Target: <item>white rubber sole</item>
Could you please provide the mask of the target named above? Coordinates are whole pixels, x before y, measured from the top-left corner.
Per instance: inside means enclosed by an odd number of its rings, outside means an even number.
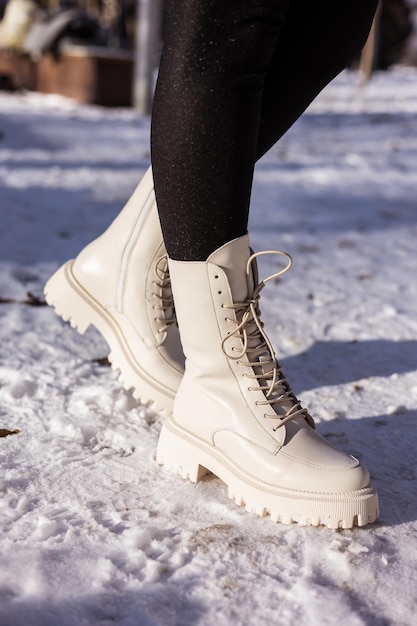
[[[44,292],[47,303],[54,307],[55,311],[64,321],[68,321],[80,334],[84,334],[91,324],[102,334],[111,349],[108,358],[113,370],[119,371],[118,379],[127,390],[133,388],[133,396],[143,404],[153,404],[155,409],[171,413],[175,392],[165,387],[148,372],[143,368],[146,364],[146,345],[142,354],[133,355],[125,338],[121,327],[105,308],[87,292],[75,278],[72,271],[73,259],[66,263],[49,279],[44,288]]]
[[[185,431],[168,418],[163,425],[158,443],[156,459],[159,464],[196,484],[207,473],[213,473],[228,486],[228,495],[238,506],[245,506],[246,510],[261,516],[269,515],[272,521],[288,524],[294,523],[316,526],[323,525],[332,529],[342,528],[346,529],[355,526],[363,526],[376,520],[379,514],[378,495],[372,486],[352,492],[331,494],[306,492],[283,489],[264,483],[251,476],[247,475],[229,459],[210,445]]]

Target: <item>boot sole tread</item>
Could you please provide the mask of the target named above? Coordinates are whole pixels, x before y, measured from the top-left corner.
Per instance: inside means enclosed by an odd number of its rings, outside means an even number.
[[[216,475],[228,486],[228,496],[239,506],[244,506],[246,510],[263,517],[268,515],[273,521],[285,524],[297,523],[306,526],[325,526],[331,529],[347,529],[356,526],[364,526],[375,521],[379,514],[378,496],[372,485],[356,491],[336,493],[308,492],[270,486],[243,474],[227,457],[207,443],[184,431],[168,418],[163,425],[158,444],[156,460],[158,464],[192,482],[196,483],[209,473]]]

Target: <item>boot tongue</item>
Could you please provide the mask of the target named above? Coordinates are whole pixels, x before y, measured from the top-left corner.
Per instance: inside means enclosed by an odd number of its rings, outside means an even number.
[[[257,266],[256,262],[252,263],[250,270],[249,277],[246,270],[249,257],[252,253],[249,247],[249,243],[248,234],[232,241],[220,248],[211,255],[207,261],[215,264],[224,270],[228,279],[232,294],[234,303],[244,303],[252,294],[254,286],[258,279]],[[265,343],[259,332],[254,322],[245,328],[247,332],[247,354],[249,361],[260,363],[254,367],[255,374],[260,375],[266,374],[271,371],[271,364],[275,362],[274,355],[270,354],[266,346],[264,350],[259,351],[259,346]],[[237,321],[241,322],[243,313],[243,309],[236,313]],[[270,376],[266,375],[264,381],[265,385],[269,382]]]
[[[226,244],[217,250],[208,257],[207,262],[215,264],[224,270],[228,279],[232,294],[234,304],[247,302],[248,297],[252,297],[253,290],[258,283],[258,275],[256,259],[252,262],[248,277],[246,269],[249,257],[252,253],[249,247],[248,234]],[[249,361],[253,363],[253,371],[259,377],[259,384],[264,387],[273,384],[272,373],[278,365],[275,359],[275,354],[271,353],[254,320],[250,318],[246,327],[247,349],[246,353]],[[298,401],[292,394],[289,398],[277,403],[272,403],[270,413],[274,411],[283,418]],[[275,384],[269,399],[276,399],[291,391],[287,384]],[[238,323],[242,320],[243,311],[236,313]]]
[[[251,253],[249,246],[249,239],[247,234],[226,244],[214,252],[208,257],[207,262],[214,263],[224,270],[228,279],[233,296],[234,302],[244,302],[248,296],[248,279],[246,271],[247,262]]]

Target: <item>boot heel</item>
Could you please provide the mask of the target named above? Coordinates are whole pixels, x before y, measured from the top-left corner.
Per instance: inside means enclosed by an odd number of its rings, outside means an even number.
[[[156,455],[156,460],[158,464],[173,472],[178,474],[196,484],[205,475],[210,472],[206,468],[200,465],[201,455],[198,450],[190,443],[176,433],[166,423],[162,427],[158,443]]]
[[[71,269],[73,261],[71,259],[52,275],[46,284],[44,290],[45,298],[48,304],[54,307],[57,314],[65,321],[69,322],[80,334],[84,334],[88,328],[93,322],[92,308],[76,287],[72,274]]]

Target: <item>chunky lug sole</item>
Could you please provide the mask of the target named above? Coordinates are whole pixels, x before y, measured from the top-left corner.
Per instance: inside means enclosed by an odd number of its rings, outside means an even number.
[[[49,280],[45,286],[44,292],[47,303],[54,307],[55,311],[64,321],[68,321],[80,334],[84,334],[91,324],[102,334],[111,349],[108,358],[113,370],[119,371],[118,379],[127,390],[133,388],[133,396],[143,404],[154,404],[155,409],[171,413],[175,392],[162,386],[160,382],[154,379],[143,369],[139,366],[138,361],[146,363],[146,347],[142,354],[133,355],[125,338],[121,327],[105,308],[86,291],[76,279],[72,271],[73,260],[69,260]]]
[[[261,516],[269,515],[273,521],[287,524],[296,523],[315,526],[324,525],[331,529],[344,528],[351,528],[355,525],[363,526],[376,520],[379,514],[378,495],[372,486],[351,492],[343,493],[325,493],[303,492],[275,487],[246,474],[226,456],[205,442],[179,427],[172,419],[168,418],[163,425],[158,443],[156,459],[159,464],[196,484],[206,473],[212,473],[221,479],[228,487],[228,495],[238,506],[245,506],[246,510]]]

